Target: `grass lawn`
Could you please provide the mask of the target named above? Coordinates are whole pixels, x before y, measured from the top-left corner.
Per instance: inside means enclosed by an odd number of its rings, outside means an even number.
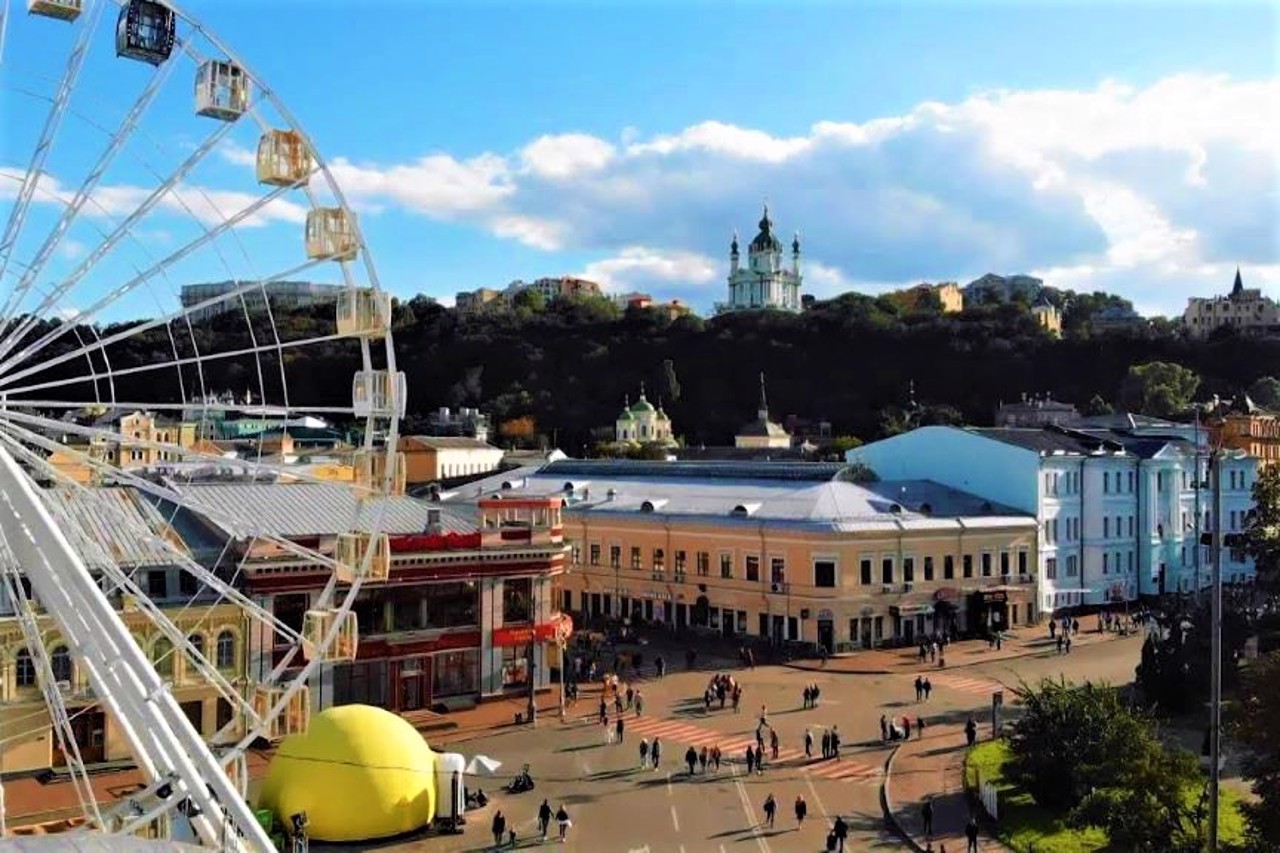
[[[1054,815],[1036,804],[1028,793],[1022,791],[1004,779],[1002,769],[1010,754],[1005,741],[991,741],[980,744],[970,751],[966,764],[966,785],[976,789],[979,772],[982,779],[996,783],[1000,793],[1000,819],[998,825],[998,835],[1001,841],[1018,853],[1091,853],[1111,850],[1106,833],[1097,828],[1078,829],[1068,826]],[[1221,841],[1225,843],[1241,841],[1243,834],[1243,819],[1237,807],[1238,799],[1232,792],[1223,790],[1219,824]],[[1199,795],[1199,791],[1188,791],[1188,801],[1193,802]]]

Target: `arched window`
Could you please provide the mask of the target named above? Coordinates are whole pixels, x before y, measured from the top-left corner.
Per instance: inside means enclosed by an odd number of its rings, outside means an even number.
[[[19,651],[15,658],[15,668],[16,686],[20,688],[25,687],[32,687],[36,685],[36,670],[29,652],[24,648]]]
[[[167,637],[161,637],[153,643],[151,658],[157,672],[161,678],[172,679],[174,672],[174,665],[173,644]]]
[[[68,648],[60,644],[51,651],[51,666],[55,682],[71,682],[73,678],[73,664]]]
[[[228,630],[224,630],[218,635],[216,643],[216,666],[220,669],[230,669],[234,667],[236,656],[236,640],[234,634]]]

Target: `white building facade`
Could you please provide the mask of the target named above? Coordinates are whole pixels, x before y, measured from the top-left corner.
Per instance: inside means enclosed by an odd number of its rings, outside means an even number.
[[[1212,523],[1212,500],[1206,455],[1197,456],[1195,444],[1176,434],[1148,435],[1122,430],[1024,429],[983,429],[929,426],[848,451],[847,461],[866,464],[882,478],[924,477],[1036,515],[1039,526],[1039,603],[1041,612],[1135,600],[1139,597],[1190,591],[1210,585],[1210,548],[1197,545]],[[1221,460],[1223,533],[1243,531],[1250,508],[1257,461],[1241,452],[1226,452]],[[1240,583],[1254,578],[1254,564],[1241,552],[1222,549],[1223,582]]]
[[[794,237],[791,246],[791,262],[789,268],[784,267],[782,243],[774,233],[766,203],[759,225],[759,232],[748,246],[748,258],[745,267],[741,263],[736,231],[731,244],[728,301],[716,305],[717,313],[744,310],[773,309],[799,313],[802,307],[800,290],[802,282],[800,263],[801,252],[798,232]]]

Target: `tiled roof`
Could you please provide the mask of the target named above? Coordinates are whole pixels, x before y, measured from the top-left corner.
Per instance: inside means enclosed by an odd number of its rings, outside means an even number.
[[[411,436],[403,436],[401,440],[401,450],[411,450],[419,448],[433,450],[456,449],[495,450],[499,449],[482,440],[473,437],[459,436],[428,436],[415,435]],[[417,448],[412,446],[417,444]]]
[[[1046,455],[1093,455],[1100,451],[1114,453],[1121,452],[1145,459],[1151,458],[1171,446],[1181,450],[1188,450],[1193,446],[1179,435],[1136,435],[1124,430],[1108,429],[1077,429],[1057,427],[1038,428],[969,428],[969,432]]]
[[[41,497],[73,547],[91,569],[101,567],[107,560],[126,568],[175,564],[180,555],[173,545],[167,545],[157,537],[164,525],[152,506],[136,502],[132,488],[53,488],[40,491]]]

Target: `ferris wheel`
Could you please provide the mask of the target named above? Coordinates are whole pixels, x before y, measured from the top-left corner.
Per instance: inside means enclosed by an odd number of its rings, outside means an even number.
[[[390,297],[382,291],[354,214],[309,136],[273,91],[215,34],[169,0],[0,0],[0,284],[0,672],[0,765],[41,737],[75,786],[80,812],[68,831],[162,835],[191,832],[199,843],[221,849],[269,850],[271,842],[247,800],[249,748],[306,728],[311,680],[336,663],[354,660],[358,634],[353,604],[362,585],[387,579],[391,567],[385,508],[403,491],[403,463],[395,448],[406,388],[392,349]],[[298,537],[204,497],[209,477],[322,486],[340,520],[330,536]],[[103,758],[99,733],[85,737],[85,715],[100,715],[143,778],[125,801],[98,803],[85,766]],[[263,564],[320,577],[303,612],[284,617],[245,589],[246,573]],[[342,437],[325,473],[285,446],[290,429],[320,422]],[[193,714],[178,698],[196,691],[216,699],[217,719]],[[184,535],[192,526],[226,534],[202,552]],[[226,439],[235,424],[259,427],[246,438]]]

